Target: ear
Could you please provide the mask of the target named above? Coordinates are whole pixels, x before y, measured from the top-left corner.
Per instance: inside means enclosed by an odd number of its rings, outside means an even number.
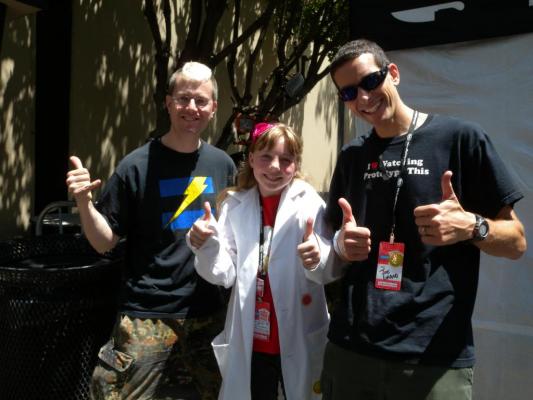
[[[218,107],[218,104],[216,100],[213,100],[212,104],[213,104],[212,112],[211,117],[211,118],[215,116],[214,115]]]
[[[171,96],[167,94],[165,98],[165,103],[167,110],[167,112],[170,112],[171,108],[175,105],[173,105],[173,100]]]
[[[393,84],[398,85],[399,85],[400,81],[400,73],[399,69],[397,65],[393,63],[390,63],[389,66],[389,73],[392,80]]]
[[[249,152],[248,157],[248,161],[251,168],[253,168],[254,158],[253,152]]]

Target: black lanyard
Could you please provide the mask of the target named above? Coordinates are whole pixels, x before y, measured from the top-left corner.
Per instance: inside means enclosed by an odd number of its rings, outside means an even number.
[[[413,135],[418,117],[418,111],[414,110],[412,118],[407,134],[402,151],[401,155],[401,159],[400,172],[398,175],[396,182],[396,188],[393,205],[392,212],[392,224],[389,242],[394,244],[394,232],[396,224],[396,211],[399,193],[401,188],[403,184],[403,180],[402,176],[406,170],[407,156],[409,148]]]
[[[259,245],[259,255],[258,272],[259,276],[263,277],[267,275],[268,269],[268,256],[271,249],[272,239],[274,227],[272,227],[268,244],[268,248],[265,253],[264,243],[265,244],[264,226],[263,219],[263,207],[261,202],[261,198],[259,197],[260,216],[260,220]],[[265,263],[265,257],[267,261]]]

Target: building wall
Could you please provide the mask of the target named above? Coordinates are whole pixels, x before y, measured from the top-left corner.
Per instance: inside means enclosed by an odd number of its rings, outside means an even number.
[[[155,125],[155,109],[152,97],[155,84],[153,55],[154,51],[150,31],[143,14],[140,1],[86,1],[78,1],[73,5],[72,68],[70,103],[70,153],[77,155],[95,178],[106,179],[123,156],[144,142]]]
[[[0,240],[20,235],[30,228],[32,214],[34,165],[33,161],[34,147],[34,134],[35,54],[35,16],[28,16],[12,20],[5,23],[1,47],[2,51],[0,55]]]
[[[308,180],[319,192],[325,192],[329,190],[329,183],[336,161],[338,141],[338,117],[338,98],[336,90],[329,77],[325,76],[298,106],[288,112],[283,117],[301,133],[304,143],[302,169]],[[301,114],[300,120],[293,122],[293,114]]]
[[[122,157],[146,141],[151,131],[155,129],[156,117],[153,95],[155,86],[154,61],[155,48],[149,26],[143,15],[143,0],[76,0],[72,5],[72,41],[69,148],[71,154],[77,155],[95,178],[106,180]],[[1,55],[0,120],[0,184],[3,188],[0,194],[0,239],[28,233],[33,213],[34,113],[35,47],[34,35],[35,15],[15,20],[6,25]],[[327,191],[337,152],[337,101],[331,80],[327,76],[301,102],[283,115],[282,120],[301,133],[304,140],[303,169],[311,183],[320,191]],[[226,76],[226,65],[222,62],[215,71],[219,85],[219,109],[211,127],[203,138],[214,143],[232,109],[229,87]],[[176,9],[172,1],[172,44],[178,48],[184,40],[189,18],[183,0],[178,0]],[[255,68],[264,73],[273,68],[268,49],[274,47],[271,39]],[[229,20],[221,22],[221,26],[229,26]],[[238,151],[238,147],[231,147],[228,152]]]

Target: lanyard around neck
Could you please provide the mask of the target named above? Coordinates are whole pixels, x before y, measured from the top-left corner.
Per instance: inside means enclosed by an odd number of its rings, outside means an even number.
[[[268,244],[268,249],[265,250],[265,240],[263,216],[263,208],[260,196],[259,195],[260,218],[260,224],[259,247],[259,251],[258,274],[265,277],[268,271],[268,256],[270,253],[274,228],[272,225],[270,233]]]
[[[395,236],[394,233],[396,222],[396,211],[400,190],[403,184],[403,176],[406,169],[407,155],[409,150],[409,146],[411,142],[416,125],[418,117],[418,111],[414,110],[412,118],[407,134],[402,151],[401,155],[401,159],[400,172],[398,175],[396,182],[396,188],[393,205],[392,212],[392,224],[389,242],[394,244],[394,240]]]

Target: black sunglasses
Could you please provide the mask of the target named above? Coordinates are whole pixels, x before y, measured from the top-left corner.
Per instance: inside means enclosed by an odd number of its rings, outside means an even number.
[[[344,102],[351,101],[356,99],[358,94],[358,88],[360,87],[366,91],[370,91],[375,89],[382,84],[386,77],[388,72],[388,65],[386,65],[379,70],[369,74],[362,78],[361,82],[357,85],[353,85],[347,86],[342,88],[338,91],[340,99]]]

